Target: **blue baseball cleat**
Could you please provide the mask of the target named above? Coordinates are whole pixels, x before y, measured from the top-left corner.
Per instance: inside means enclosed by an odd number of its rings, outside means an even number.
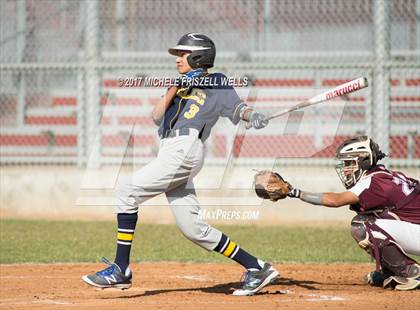
[[[100,260],[110,266],[94,274],[86,275],[82,277],[82,280],[88,284],[95,287],[104,289],[107,288],[127,289],[131,287],[132,273],[128,266],[124,274],[118,265],[109,261],[104,257]]]
[[[256,294],[258,292],[273,281],[280,273],[269,264],[265,263],[262,270],[246,270],[242,278],[242,287],[234,291],[232,295],[241,296],[248,296]]]

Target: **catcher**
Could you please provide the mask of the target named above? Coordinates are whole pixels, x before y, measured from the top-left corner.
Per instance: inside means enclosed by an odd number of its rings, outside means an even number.
[[[391,287],[400,290],[412,290],[420,287],[420,265],[407,254],[420,255],[420,182],[399,172],[388,169],[377,162],[387,156],[379,150],[379,146],[371,139],[365,136],[360,136],[346,141],[339,146],[336,153],[336,158],[339,162],[336,166],[336,170],[347,191],[340,193],[325,192],[321,193],[314,193],[301,190],[286,182],[278,173],[267,171],[261,171],[255,175],[255,189],[257,196],[274,201],[288,197],[297,198],[310,204],[336,208],[347,205],[358,214],[351,220],[351,234],[361,248],[367,251],[376,261],[376,270],[371,272],[367,276],[368,283],[373,286]]]

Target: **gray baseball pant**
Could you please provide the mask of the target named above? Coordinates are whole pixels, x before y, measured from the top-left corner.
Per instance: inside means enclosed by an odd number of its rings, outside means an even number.
[[[204,159],[203,143],[198,137],[198,130],[190,129],[191,134],[162,139],[157,157],[149,163],[140,169],[134,172],[130,180],[119,184],[116,192],[118,213],[134,213],[138,211],[139,204],[161,193],[165,193],[178,226],[184,235],[190,240],[204,248],[210,251],[216,247],[221,238],[222,233],[201,219],[200,220],[199,213],[200,209],[193,183],[193,177],[201,170]]]

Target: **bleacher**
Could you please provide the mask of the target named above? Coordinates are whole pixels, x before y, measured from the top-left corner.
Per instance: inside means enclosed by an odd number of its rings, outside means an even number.
[[[238,132],[234,138],[222,129],[227,120],[221,122],[220,127],[214,131],[208,142],[211,158],[225,158],[233,144],[234,156],[244,158],[285,157],[304,157],[327,158],[333,156],[335,147],[346,137],[365,131],[369,100],[367,91],[351,94],[346,102],[340,99],[305,110],[304,119],[292,114],[281,120],[273,120],[269,127],[261,131]],[[77,94],[57,91],[48,96],[32,94],[27,98],[23,125],[3,121],[12,119],[17,110],[17,98],[9,95],[8,108],[9,114],[2,116],[2,130],[0,135],[1,157],[30,157],[55,156],[66,158],[77,158],[78,135],[79,129]],[[102,115],[99,126],[101,134],[102,157],[119,156],[126,151],[127,144],[131,145],[135,156],[148,158],[156,155],[158,144],[157,128],[149,117],[153,107],[165,90],[160,88],[118,88],[118,82],[112,78],[103,78],[101,99]],[[390,154],[392,158],[405,159],[409,158],[420,159],[420,78],[391,78],[391,106],[390,117],[391,123]],[[330,88],[349,80],[345,78],[324,78],[318,80],[307,78],[253,78],[251,88],[237,89],[241,97],[257,109],[269,114],[295,104],[315,94],[316,87]],[[294,125],[297,129],[290,133],[285,126],[286,122],[289,129]],[[323,127],[320,131],[313,129]]]

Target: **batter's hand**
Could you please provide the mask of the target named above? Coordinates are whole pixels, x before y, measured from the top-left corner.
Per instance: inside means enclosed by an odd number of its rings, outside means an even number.
[[[269,121],[265,118],[267,117],[261,113],[254,111],[253,111],[251,115],[250,122],[251,126],[255,129],[261,129],[267,126]]]

